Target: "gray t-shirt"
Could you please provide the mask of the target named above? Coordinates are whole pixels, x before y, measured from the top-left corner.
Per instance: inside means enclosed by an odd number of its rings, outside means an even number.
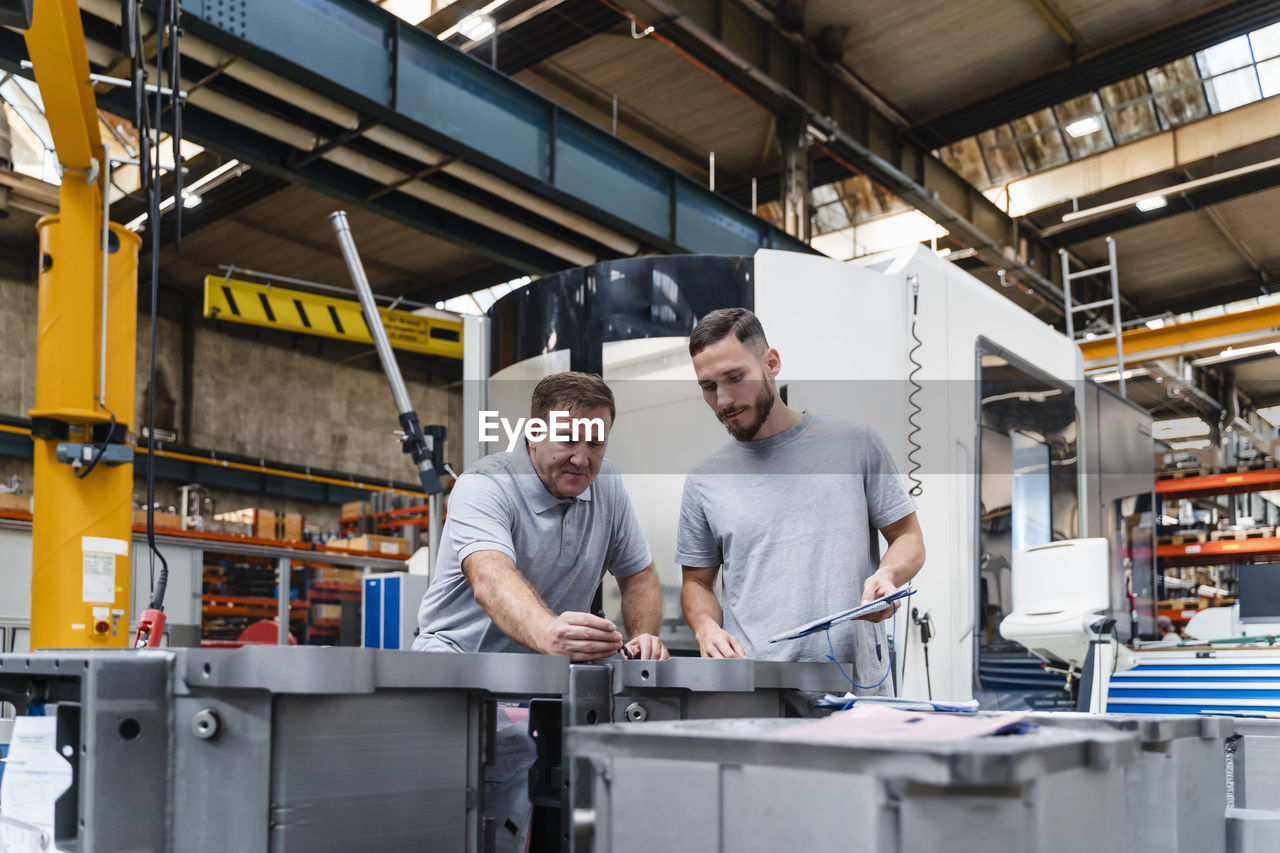
[[[587,611],[605,570],[620,578],[635,574],[651,563],[650,551],[621,478],[613,464],[606,459],[595,482],[577,498],[559,499],[550,494],[537,476],[523,440],[514,451],[490,454],[459,478],[449,498],[437,565],[418,612],[419,635],[412,646],[415,650],[477,652],[527,652],[531,650],[503,634],[476,601],[460,564],[471,554],[488,549],[506,554],[553,612]]]
[[[806,413],[798,425],[771,438],[747,442],[732,441],[696,466],[686,477],[677,538],[676,563],[692,567],[722,567],[724,628],[740,640],[748,658],[804,661],[825,660],[830,651],[823,632],[771,645],[768,640],[779,632],[860,604],[864,582],[880,565],[878,530],[916,511],[882,440],[869,426]],[[839,661],[853,663],[852,677],[861,685],[873,684],[887,671],[888,652],[883,625],[858,620],[834,626],[829,633]],[[888,680],[875,693],[889,692]]]

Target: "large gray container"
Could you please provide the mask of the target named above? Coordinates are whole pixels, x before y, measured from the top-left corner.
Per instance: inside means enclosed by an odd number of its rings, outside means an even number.
[[[689,720],[573,729],[568,732],[568,752],[592,760],[596,773],[594,810],[596,853],[723,850],[745,853],[816,849],[886,853],[1023,853],[1128,853],[1123,772],[1138,755],[1138,739],[1133,733],[1107,730],[1074,731],[1045,728],[1021,736],[973,738],[943,743],[863,741],[796,742],[777,739],[780,729],[814,724],[813,720]]]
[[[1179,715],[1155,715],[1047,713],[1034,715],[1030,718],[1039,725],[1087,731],[1103,728],[1136,734],[1142,747],[1138,758],[1126,770],[1126,796],[1129,815],[1129,849],[1135,853],[1221,853],[1225,848],[1226,767],[1222,757],[1233,730],[1230,718]]]
[[[57,804],[57,847],[82,853],[173,851],[180,853],[282,853],[286,851],[479,851],[486,848],[481,813],[491,700],[499,695],[560,695],[568,689],[568,660],[562,657],[374,651],[370,649],[260,646],[231,650],[170,650],[72,651],[0,656],[0,701],[43,705],[58,718],[59,741],[68,745],[75,785]]]

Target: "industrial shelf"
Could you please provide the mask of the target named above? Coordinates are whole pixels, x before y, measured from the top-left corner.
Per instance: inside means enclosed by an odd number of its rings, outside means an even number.
[[[1155,485],[1155,493],[1163,497],[1198,497],[1241,494],[1274,489],[1280,489],[1280,467],[1271,467],[1239,472],[1230,472],[1173,479],[1158,480]]]

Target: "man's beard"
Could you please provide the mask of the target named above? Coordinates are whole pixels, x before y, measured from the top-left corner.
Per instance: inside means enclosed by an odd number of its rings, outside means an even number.
[[[722,413],[717,413],[717,417],[727,430],[736,440],[745,442],[753,439],[769,416],[776,399],[773,389],[766,380],[762,385],[762,391],[748,407],[753,416],[751,420],[741,427],[728,423]]]

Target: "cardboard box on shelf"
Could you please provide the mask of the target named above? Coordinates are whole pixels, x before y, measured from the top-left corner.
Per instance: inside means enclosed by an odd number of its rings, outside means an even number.
[[[253,535],[253,528],[251,524],[240,522],[226,521],[214,519],[205,521],[205,531],[216,534],[249,537]]]
[[[313,583],[330,583],[361,584],[363,580],[363,570],[343,568],[328,566],[314,566]]]
[[[156,511],[154,515],[154,525],[156,529],[182,529],[182,521],[180,516],[175,513],[162,512]],[[133,509],[132,514],[132,524],[145,526],[147,522],[147,511],[143,509]]]
[[[256,538],[291,541],[303,541],[304,516],[297,513],[288,513],[262,508],[245,508],[215,515],[215,520],[251,525],[252,535]]]
[[[28,495],[5,493],[0,493],[0,509],[15,510],[30,512],[32,511],[32,497]]]
[[[345,539],[335,539],[328,542],[326,547],[368,552],[391,555],[408,555],[409,545],[409,540],[405,538],[368,534]]]
[[[339,604],[317,603],[312,605],[312,611],[311,615],[313,620],[326,620],[341,619],[342,615],[342,606]]]
[[[367,501],[356,501],[343,504],[341,510],[341,518],[355,517],[368,514],[369,510],[369,505]]]

